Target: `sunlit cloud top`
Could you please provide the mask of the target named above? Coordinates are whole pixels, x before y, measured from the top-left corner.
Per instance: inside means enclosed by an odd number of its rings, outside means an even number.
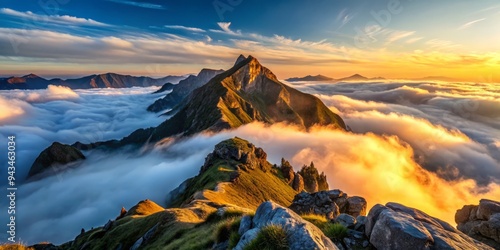
[[[379,76],[390,78],[411,78],[429,76],[441,76],[470,81],[496,80],[500,61],[499,51],[500,37],[500,4],[493,0],[477,1],[433,1],[429,0],[413,1],[317,1],[313,3],[296,0],[271,2],[262,0],[165,2],[156,0],[141,1],[108,0],[62,1],[50,6],[32,2],[3,1],[0,5],[0,76],[27,74],[31,72],[46,76],[73,76],[109,72],[157,76],[198,72],[201,67],[228,68],[239,54],[253,54],[282,78],[310,74],[320,74],[338,77],[358,73],[372,77]],[[160,69],[151,73],[148,68]]]

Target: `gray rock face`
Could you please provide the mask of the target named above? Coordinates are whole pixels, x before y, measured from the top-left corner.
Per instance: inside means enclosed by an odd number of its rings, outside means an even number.
[[[251,229],[253,224],[252,219],[253,218],[247,215],[245,216],[243,216],[240,222],[240,226],[238,232],[241,236],[242,235],[246,232]]]
[[[493,249],[488,246],[479,242],[460,232],[447,223],[438,219],[428,215],[419,210],[411,208],[395,203],[389,203],[384,206],[379,204],[375,205],[370,211],[366,219],[365,232],[369,239],[371,244],[378,249],[477,249]]]
[[[358,231],[366,232],[365,231],[365,226],[367,222],[367,217],[365,216],[357,216],[356,219],[356,224],[354,229]]]
[[[496,249],[500,249],[500,202],[490,200],[482,199],[478,205],[467,205],[457,211],[455,215],[455,220],[458,224],[457,228],[462,232]]]
[[[366,210],[367,204],[366,200],[362,197],[356,196],[352,196],[354,197],[349,197],[347,200],[348,205],[347,214],[349,214],[355,217],[359,216],[360,215],[366,215]]]
[[[115,222],[111,220],[107,220],[109,221],[104,225],[103,230],[105,231],[109,231],[112,227],[114,223]]]
[[[389,209],[386,209],[380,213],[376,223],[370,236],[370,241],[377,249],[428,249],[433,242],[433,238],[421,222],[415,220],[410,216],[403,213],[399,213]]]
[[[130,249],[131,250],[136,250],[143,246],[147,244],[149,239],[151,239],[155,233],[159,225],[159,223],[157,223],[157,224],[147,231],[143,236],[138,239]]]
[[[339,223],[347,228],[352,228],[355,226],[356,222],[356,218],[353,217],[353,216],[346,214],[341,214],[335,218],[335,222],[338,223]]]
[[[260,229],[268,225],[276,225],[281,227],[287,231],[291,250],[300,249],[338,249],[332,242],[332,241],[323,234],[322,231],[311,223],[306,221],[294,212],[275,203],[269,201],[261,204],[258,208],[252,221],[253,223],[253,228],[245,232],[242,236],[241,240],[235,248],[237,250],[241,250],[253,239],[257,236]]]
[[[490,200],[482,199],[480,202],[479,206],[478,206],[476,214],[477,214],[477,218],[481,220],[489,220],[492,215],[495,214],[500,213],[500,202],[498,202]]]
[[[348,195],[339,190],[332,190],[328,191],[322,191],[312,194],[304,192],[300,193],[295,196],[290,208],[297,213],[302,214],[314,214],[323,215],[332,220],[342,213],[344,213],[356,217],[360,215],[366,215],[366,208],[367,204],[365,199],[361,197],[348,197]]]
[[[300,174],[296,173],[295,172],[294,177],[292,187],[295,191],[300,192],[304,190],[304,182],[303,178]]]

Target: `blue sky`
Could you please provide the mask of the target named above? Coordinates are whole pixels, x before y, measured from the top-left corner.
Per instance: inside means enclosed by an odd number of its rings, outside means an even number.
[[[0,0],[0,75],[14,75],[32,72],[48,76],[73,76],[94,73],[113,72],[156,76],[197,72],[202,67],[227,68],[239,53],[254,55],[283,78],[299,74],[324,74],[336,77],[354,73],[361,73],[370,76],[403,77],[415,77],[424,73],[451,76],[472,80],[479,75],[488,77],[497,69],[499,57],[497,53],[500,42],[500,3],[492,0],[476,1],[454,0],[388,0],[380,1],[358,0],[273,1],[255,0],[171,1],[91,0],[87,1],[65,0],[26,1]]]

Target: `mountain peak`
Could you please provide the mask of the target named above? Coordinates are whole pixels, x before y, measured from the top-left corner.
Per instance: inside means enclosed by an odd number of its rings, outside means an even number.
[[[228,71],[228,76],[226,77],[231,77],[233,80],[233,85],[237,90],[242,89],[246,91],[252,91],[256,88],[266,87],[261,83],[266,82],[265,78],[275,82],[279,82],[277,78],[268,68],[262,66],[258,60],[254,56],[249,55],[246,59],[242,61],[229,70]]]
[[[237,59],[234,65],[235,66],[239,64],[241,62],[247,59],[244,55],[241,54]]]
[[[42,78],[37,75],[32,73],[31,73],[22,77],[23,78]]]

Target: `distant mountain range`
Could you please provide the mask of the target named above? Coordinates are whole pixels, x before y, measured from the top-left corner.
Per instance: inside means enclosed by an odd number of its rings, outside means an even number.
[[[311,76],[313,75],[308,75],[304,77],[296,77],[285,79],[285,80],[289,82],[306,81],[331,81],[335,79],[325,76],[321,75]]]
[[[286,81],[290,82],[307,81],[332,81],[336,82],[347,81],[359,81],[378,80],[382,80],[386,79],[382,77],[368,78],[363,76],[359,74],[354,74],[354,75],[347,77],[336,79],[329,77],[321,75],[312,76],[310,75],[303,77],[299,77],[289,78],[284,81]]]
[[[34,74],[30,74],[20,77],[16,77],[0,78],[0,90],[21,89],[45,89],[49,85],[54,85],[65,86],[74,89],[106,88],[118,88],[137,87],[160,86],[166,83],[177,83],[187,77],[185,76],[168,76],[156,79],[151,77],[123,75],[112,73],[104,73],[106,74],[91,75],[74,79],[68,79],[64,80],[59,78],[51,79],[46,79]]]
[[[348,77],[336,79],[322,75],[318,75],[314,76],[308,75],[304,77],[295,77],[284,80],[290,82],[309,81],[324,81],[333,82],[356,81],[369,81],[384,80],[387,78],[379,77],[369,78],[359,74],[355,74]],[[453,78],[441,76],[426,76],[428,77],[401,79],[401,80],[424,81],[433,81],[431,80],[440,81],[445,81],[449,82],[458,81],[458,80]]]

